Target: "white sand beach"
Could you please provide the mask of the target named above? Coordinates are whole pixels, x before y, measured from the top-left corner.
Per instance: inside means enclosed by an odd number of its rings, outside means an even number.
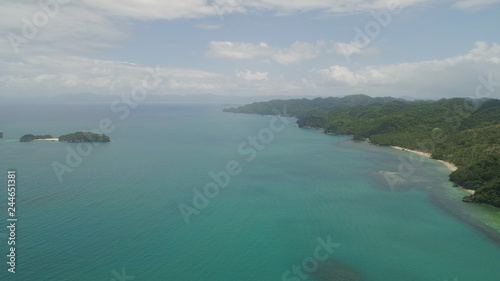
[[[33,141],[59,141],[59,139],[57,138],[49,138],[45,139],[36,139]]]
[[[409,149],[404,148],[396,146],[391,146],[392,148],[404,151],[406,151],[418,154],[426,157],[432,159],[430,153],[423,152]],[[441,160],[435,160],[443,164],[452,172],[457,170],[458,168],[452,163]],[[469,193],[473,195],[474,195],[475,191],[473,190],[466,189],[460,186],[458,187]]]

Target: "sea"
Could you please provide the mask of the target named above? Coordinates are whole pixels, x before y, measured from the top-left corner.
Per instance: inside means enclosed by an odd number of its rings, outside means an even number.
[[[335,281],[339,280],[396,281],[406,280],[463,281],[500,281],[500,209],[485,205],[462,203],[461,198],[469,194],[448,182],[449,171],[442,163],[407,152],[360,142],[352,142],[350,136],[330,136],[316,130],[299,128],[291,117],[225,113],[221,104],[143,104],[113,107],[108,104],[0,104],[0,183],[0,279],[29,281],[54,280],[156,281],[163,280],[188,281]],[[78,131],[105,132],[112,140],[108,143],[68,143],[53,141],[18,142],[24,134],[50,134],[55,137]],[[8,173],[15,174],[15,194],[8,194]],[[16,211],[7,209],[13,200]]]

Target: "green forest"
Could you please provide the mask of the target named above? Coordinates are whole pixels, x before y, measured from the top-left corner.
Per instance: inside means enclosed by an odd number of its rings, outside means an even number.
[[[54,138],[50,135],[38,135],[26,134],[20,138],[20,142],[30,142],[39,139],[47,139]]]
[[[70,142],[110,142],[110,138],[107,136],[103,134],[98,134],[87,132],[78,132],[74,133],[65,135],[59,137],[59,141]]]
[[[288,114],[298,118],[298,127],[323,129],[326,134],[341,135],[352,135],[355,141],[369,141],[375,145],[394,146],[430,153],[434,159],[449,161],[457,166],[458,170],[450,174],[450,180],[456,184],[477,192],[469,199],[474,202],[485,203],[500,207],[500,100],[492,99],[475,100],[462,98],[444,99],[436,101],[408,101],[391,98],[372,98],[361,94],[342,98],[327,98],[287,100],[275,100],[268,102],[255,103],[237,108],[224,109],[226,112],[270,114],[285,107]]]

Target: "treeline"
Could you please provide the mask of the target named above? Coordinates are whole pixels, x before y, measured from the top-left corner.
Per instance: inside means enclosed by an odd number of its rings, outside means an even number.
[[[313,106],[311,102],[303,102],[303,108],[298,105],[288,112],[298,118],[297,124],[301,127],[322,128],[327,134],[342,135],[352,135],[354,140],[360,141],[369,139],[372,144],[396,146],[431,153],[433,158],[453,162],[459,169],[450,175],[451,181],[466,188],[476,190],[475,195],[471,197],[471,201],[487,203],[500,207],[500,101],[492,99],[488,100],[473,100],[460,98],[444,99],[437,101],[416,101],[412,102],[387,98],[380,102],[365,96],[357,96],[353,99],[366,104],[348,104],[340,105],[338,97],[336,103],[330,103],[331,109],[324,105],[320,107]],[[236,109],[231,112],[251,113],[250,109],[278,108],[285,105],[289,108],[290,103],[275,101],[267,105],[259,103]],[[261,114],[273,114],[273,113],[252,112]],[[349,96],[341,99],[351,100]]]

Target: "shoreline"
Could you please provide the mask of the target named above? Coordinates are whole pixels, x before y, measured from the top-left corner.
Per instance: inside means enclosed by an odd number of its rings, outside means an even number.
[[[59,139],[57,138],[49,138],[45,139],[36,139],[33,141],[59,141]]]
[[[392,146],[390,147],[398,150],[405,151],[406,151],[420,155],[436,161],[441,163],[447,167],[451,172],[455,171],[458,169],[457,166],[452,163],[442,160],[432,159],[431,154],[429,153],[419,151],[415,150],[408,149],[396,146]],[[467,192],[472,195],[476,194],[475,193],[475,190],[466,189],[460,186],[457,186],[461,189]]]

